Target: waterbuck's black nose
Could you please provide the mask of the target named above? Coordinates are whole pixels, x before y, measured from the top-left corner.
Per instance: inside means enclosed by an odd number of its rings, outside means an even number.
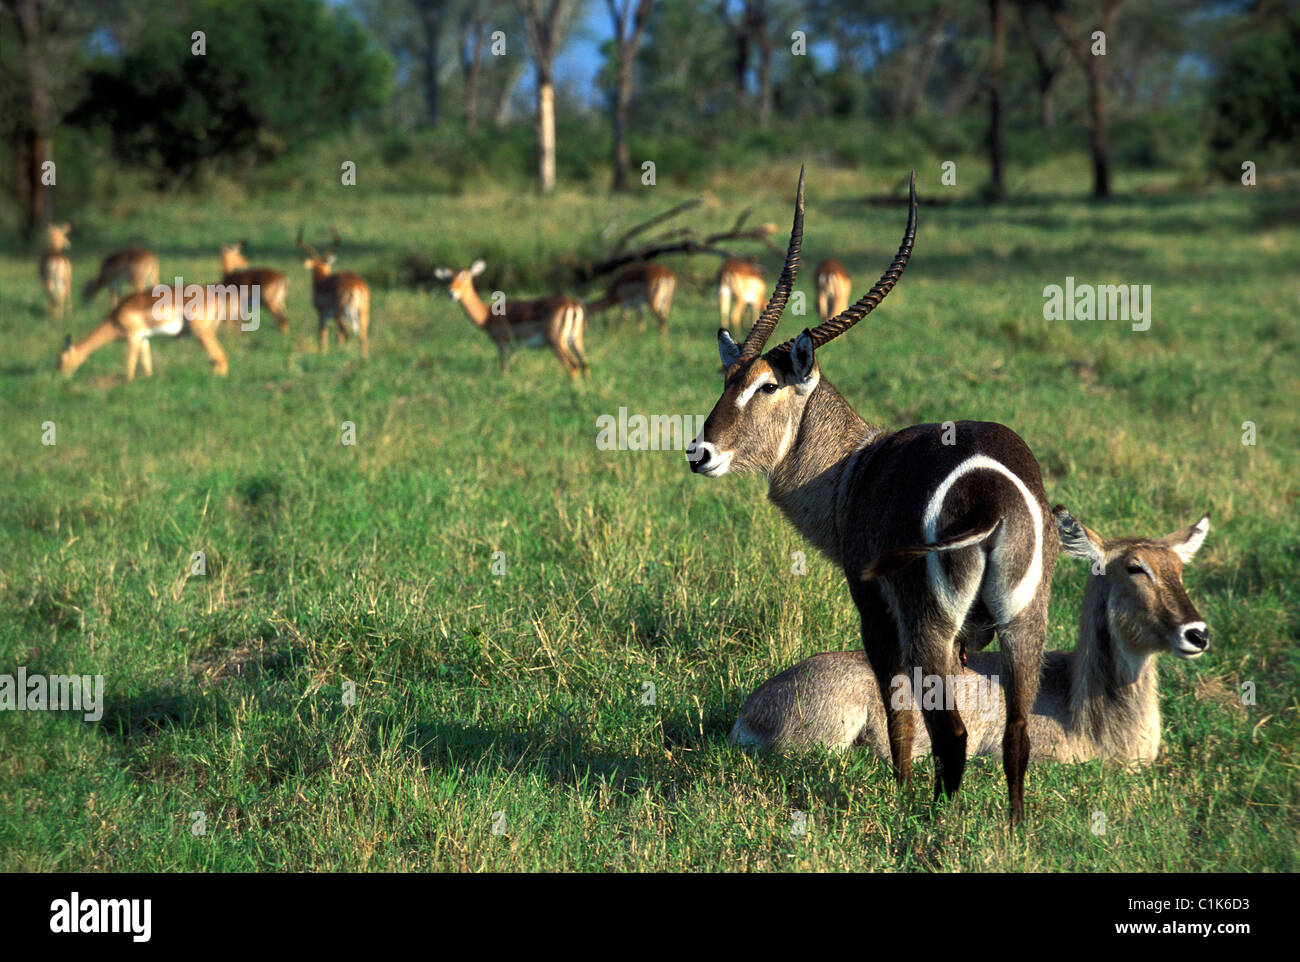
[[[1208,647],[1209,641],[1209,634],[1208,629],[1201,627],[1190,627],[1184,633],[1184,638],[1190,645],[1199,650],[1204,650]]]
[[[711,462],[714,450],[713,446],[707,442],[701,442],[693,440],[686,447],[685,454],[692,471],[697,473],[706,469]]]

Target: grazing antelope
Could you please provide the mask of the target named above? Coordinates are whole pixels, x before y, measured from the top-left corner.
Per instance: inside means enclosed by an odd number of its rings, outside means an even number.
[[[119,339],[127,340],[127,381],[134,380],[137,363],[142,365],[146,376],[152,376],[150,339],[157,336],[177,336],[188,331],[196,337],[212,361],[214,375],[225,376],[228,370],[228,358],[217,340],[216,331],[224,314],[215,298],[207,297],[199,304],[188,303],[169,288],[156,288],[152,291],[129,295],[119,302],[106,319],[81,341],[74,343],[69,334],[58,357],[56,369],[69,377],[90,354],[107,344]]]
[[[341,242],[337,232],[333,232],[331,243],[322,254],[303,241],[303,228],[299,229],[296,245],[309,256],[302,262],[312,273],[313,305],[318,315],[319,343],[322,355],[328,351],[329,333],[328,324],[331,319],[335,320],[341,345],[348,339],[349,329],[359,337],[362,357],[368,357],[368,337],[370,294],[368,286],[360,276],[353,272],[331,273],[336,251]]]
[[[100,289],[108,288],[111,306],[116,306],[120,297],[120,288],[127,285],[133,293],[140,293],[158,283],[159,273],[158,259],[151,251],[137,247],[129,247],[114,252],[104,259],[97,277],[87,282],[83,290],[83,302],[90,302]]]
[[[586,306],[589,313],[596,313],[617,305],[625,312],[628,305],[635,305],[640,326],[644,328],[643,309],[647,304],[659,323],[659,335],[667,335],[667,321],[676,284],[676,275],[670,270],[660,265],[648,263],[631,267],[619,275],[609,288],[605,295]]]
[[[766,284],[761,270],[752,263],[732,257],[724,262],[718,276],[718,293],[721,328],[726,329],[733,326],[738,330],[747,306],[752,309],[753,316],[757,320],[766,289]]]
[[[65,223],[47,225],[48,248],[40,259],[39,269],[51,316],[65,317],[71,302],[71,262],[65,251],[70,245],[69,238],[70,224]]]
[[[768,497],[814,545],[843,568],[859,614],[864,646],[885,706],[894,772],[900,783],[911,776],[913,716],[888,706],[889,680],[906,669],[939,679],[953,677],[958,641],[982,650],[997,631],[1007,707],[1003,752],[1012,823],[1022,818],[1024,774],[1029,755],[1028,716],[1034,701],[1045,636],[1050,584],[1058,553],[1057,539],[1036,459],[1022,439],[1002,424],[968,421],[918,425],[893,432],[868,425],[822,375],[814,352],[855,325],[888,295],[910,259],[916,230],[917,202],[913,176],[907,225],[897,256],[876,285],[850,308],[778,347],[760,353],[784,311],[797,271],[803,231],[803,175],[801,171],[789,248],[777,288],[742,345],[724,329],[717,335],[724,373],[724,391],[686,454],[694,472],[715,478],[729,472],[763,472],[769,480]],[[967,733],[957,708],[921,706],[936,760],[935,797],[956,795],[965,765]],[[870,575],[877,560],[892,562]]]
[[[586,316],[582,302],[564,295],[555,295],[543,298],[502,301],[490,310],[477,295],[473,281],[487,267],[483,259],[478,259],[468,269],[455,271],[442,267],[436,268],[435,275],[448,283],[450,296],[459,302],[473,323],[487,334],[498,347],[502,374],[506,371],[510,357],[516,348],[550,346],[572,379],[590,375],[584,348]]]
[[[817,302],[819,319],[823,321],[846,310],[851,296],[851,279],[842,262],[836,259],[826,259],[816,269]]]
[[[244,289],[258,288],[259,302],[267,308],[275,319],[281,333],[287,333],[289,325],[285,309],[285,301],[287,293],[287,278],[285,274],[271,269],[250,268],[242,252],[242,244],[221,244],[221,259],[222,285],[233,285]],[[233,324],[234,329],[243,331],[242,324]]]
[[[1081,761],[1096,758],[1151,764],[1160,750],[1160,722],[1156,657],[1166,651],[1186,660],[1198,658],[1209,646],[1209,632],[1183,587],[1182,570],[1200,548],[1209,530],[1208,513],[1193,525],[1158,539],[1129,538],[1105,541],[1058,506],[1055,513],[1062,549],[1094,563],[1086,585],[1076,650],[1047,652],[1028,726],[1032,747],[1031,760]],[[746,700],[729,737],[735,743],[779,750],[821,745],[838,750],[862,745],[886,759],[891,757],[884,710],[875,676],[863,650],[814,655],[766,682]],[[1000,756],[1006,704],[998,678],[998,657],[983,653],[971,655],[956,681],[954,697],[968,727],[967,755]],[[891,696],[907,706],[923,694],[903,675],[894,680]],[[921,729],[913,744],[913,760],[929,753],[929,740]]]

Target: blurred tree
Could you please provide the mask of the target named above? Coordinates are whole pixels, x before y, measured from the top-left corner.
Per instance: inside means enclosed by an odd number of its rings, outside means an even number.
[[[83,49],[96,16],[115,12],[116,4],[102,0],[77,6],[49,0],[0,0],[0,133],[12,146],[15,164],[15,196],[22,216],[25,235],[30,239],[36,229],[53,218],[54,192],[47,181],[52,174],[57,186],[57,171],[46,167],[54,162],[54,132],[80,81],[85,59]]]
[[[489,32],[490,21],[500,4],[500,0],[486,0],[486,2],[469,2],[462,7],[458,23],[458,43],[463,89],[463,114],[467,129],[471,131],[476,129],[479,116],[480,88],[484,54]]]
[[[281,153],[291,143],[346,128],[359,116],[382,105],[389,95],[391,63],[351,14],[315,0],[198,0],[190,5],[159,10],[124,56],[108,56],[89,74],[87,94],[69,119],[84,128],[106,128],[116,154],[125,160],[153,167],[161,181],[192,175],[206,162],[221,158],[257,160]]]
[[[549,193],[555,185],[555,96],[553,66],[555,58],[574,15],[576,4],[573,0],[517,0],[532,54],[536,80],[539,191],[544,194]]]
[[[1036,91],[1038,96],[1038,113],[1040,125],[1044,131],[1051,131],[1055,125],[1055,114],[1053,92],[1067,53],[1057,40],[1055,28],[1050,22],[1044,23],[1040,17],[1041,5],[1034,0],[1017,0],[1017,35],[1028,48],[1032,56]]]
[[[448,0],[411,0],[421,26],[421,61],[427,124],[435,127],[439,121],[440,67],[440,49],[444,17],[448,12]]]
[[[1078,4],[1060,0],[1049,0],[1049,11],[1068,50],[1085,73],[1088,85],[1088,120],[1093,172],[1093,197],[1108,198],[1111,192],[1109,164],[1109,110],[1107,96],[1107,80],[1109,73],[1109,45],[1114,34],[1115,21],[1123,0],[1100,0],[1095,9],[1085,10]],[[1107,45],[1106,53],[1094,53],[1100,42]],[[1098,30],[1104,37],[1099,41],[1096,37]]]
[[[655,0],[605,0],[614,31],[612,49],[617,74],[616,87],[612,104],[613,146],[613,168],[612,189],[617,190],[626,189],[630,156],[627,141],[627,120],[633,80],[633,70],[637,53],[642,42]]]
[[[991,199],[1001,200],[1005,197],[1003,120],[1002,111],[1002,77],[1005,55],[1007,24],[1007,0],[989,0],[992,42],[989,72],[989,119],[988,142],[990,166],[990,181],[987,192]]]
[[[699,0],[658,0],[653,29],[649,31],[637,59],[635,102],[644,127],[665,133],[702,135],[724,115],[730,112],[738,102],[730,58],[732,35],[724,19],[714,15],[712,4],[706,8]]]

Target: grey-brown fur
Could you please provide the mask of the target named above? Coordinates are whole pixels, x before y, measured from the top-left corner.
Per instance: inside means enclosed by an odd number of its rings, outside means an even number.
[[[1099,758],[1148,764],[1156,759],[1161,742],[1156,656],[1165,650],[1185,658],[1198,657],[1208,644],[1208,634],[1180,579],[1183,560],[1196,552],[1208,530],[1208,518],[1160,540],[1126,539],[1104,542],[1059,508],[1057,518],[1063,547],[1098,566],[1088,575],[1077,645],[1073,652],[1047,652],[1029,724],[1031,759],[1070,762]],[[884,758],[891,757],[885,713],[873,668],[861,650],[814,655],[765,682],[744,704],[729,738],[736,743],[780,750],[820,745],[837,750],[863,746]],[[998,679],[999,660],[993,654],[974,654],[957,674],[956,699],[968,732],[967,755],[1000,757],[1006,698]],[[929,738],[921,727],[911,747],[914,760],[930,752]],[[904,699],[913,698],[912,685],[904,678],[899,688]],[[1188,643],[1187,633],[1200,625],[1200,636]],[[1128,570],[1131,564],[1145,569],[1139,574]]]

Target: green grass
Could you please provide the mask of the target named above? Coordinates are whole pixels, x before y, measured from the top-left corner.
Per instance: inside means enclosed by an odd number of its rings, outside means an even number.
[[[0,713],[0,870],[796,870],[1295,871],[1297,844],[1298,435],[1300,210],[1290,193],[1238,190],[1086,202],[1082,160],[1037,187],[1037,199],[992,209],[968,200],[922,209],[916,258],[881,311],[820,354],[823,371],[870,422],[897,427],[923,420],[1000,419],[1026,438],[1043,464],[1048,494],[1104,534],[1163,534],[1213,511],[1213,531],[1185,581],[1214,635],[1210,652],[1194,664],[1161,661],[1164,755],[1140,772],[1095,763],[1031,769],[1029,826],[1008,836],[1001,768],[975,764],[958,807],[930,820],[927,762],[912,793],[900,798],[884,765],[870,755],[754,757],[725,744],[734,713],[752,687],[803,656],[857,645],[856,617],[840,574],[810,551],[806,576],[791,574],[792,552],[809,549],[766,501],[761,479],[692,477],[680,453],[596,451],[596,417],[618,412],[706,414],[717,398],[716,310],[703,280],[716,262],[696,260],[675,304],[670,338],[592,323],[590,385],[575,392],[549,353],[524,352],[502,380],[493,349],[443,293],[414,291],[397,283],[411,257],[459,266],[486,255],[487,283],[523,294],[595,247],[600,230],[628,225],[688,195],[666,186],[615,199],[562,189],[556,196],[425,196],[363,187],[329,193],[119,200],[80,220],[72,238],[77,287],[113,245],[147,240],[160,254],[164,278],[210,279],[221,240],[247,238],[251,260],[289,271],[292,334],[225,335],[231,376],[216,380],[192,339],[157,344],[154,378],[124,384],[124,346],[106,347],[66,382],[51,371],[65,328],[81,335],[103,316],[103,300],[63,326],[44,316],[31,252],[0,250],[0,413],[10,427],[0,457],[0,671],[103,673],[107,707],[98,725],[64,713]],[[806,263],[838,255],[863,289],[891,259],[904,211],[855,203],[898,182],[898,170],[834,171],[810,168]],[[317,357],[306,280],[290,239],[301,222],[319,239],[334,221],[345,234],[340,263],[374,280],[372,359],[362,364],[352,346]],[[1120,322],[1042,320],[1043,287],[1069,275],[1080,282],[1152,284],[1155,319],[1143,334]],[[715,185],[718,225],[752,202],[755,221],[787,222],[796,165],[777,165]],[[1056,576],[1049,646],[1071,647],[1085,570],[1064,558]],[[207,552],[207,576],[186,578],[191,551]],[[794,812],[810,814],[810,833],[792,836]],[[356,423],[356,447],[340,444],[342,421]],[[41,445],[44,421],[56,422],[57,445]],[[1257,704],[1241,705],[1243,681],[1256,683]],[[1241,444],[1245,420],[1257,424],[1258,444]],[[191,834],[193,812],[205,813],[207,834]],[[505,552],[505,576],[492,575],[493,552]]]

